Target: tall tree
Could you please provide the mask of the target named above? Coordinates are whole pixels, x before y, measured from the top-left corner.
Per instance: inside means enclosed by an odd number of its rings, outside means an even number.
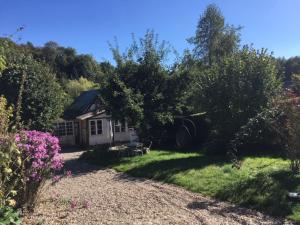
[[[169,50],[168,44],[164,41],[160,42],[153,31],[148,31],[143,38],[138,41],[133,38],[133,44],[129,47],[128,51],[123,54],[120,53],[117,46],[112,49],[117,65],[115,75],[110,77],[106,87],[103,90],[102,96],[106,103],[107,109],[111,111],[114,117],[122,119],[126,117],[132,120],[139,129],[141,137],[154,140],[161,135],[161,129],[164,124],[173,120],[175,112],[179,111],[182,105],[177,103],[178,97],[184,90],[184,88],[177,88],[176,82],[181,80],[180,76],[172,74],[164,64]]]
[[[207,112],[208,117],[211,119],[213,128],[217,137],[226,143],[233,138],[235,133],[251,119],[267,107],[270,102],[281,90],[281,81],[278,77],[278,73],[276,65],[276,60],[264,50],[259,51],[245,46],[241,51],[229,57],[226,57],[220,65],[216,65],[203,71],[197,71],[196,83],[199,87],[195,99],[194,105],[200,106],[203,111]]]
[[[187,40],[194,45],[193,53],[196,58],[204,60],[210,67],[214,63],[218,62],[224,57],[229,55],[235,51],[239,47],[240,38],[239,31],[241,28],[228,25],[225,24],[225,20],[219,8],[213,4],[209,4],[203,14],[200,17],[197,27],[196,32],[194,37]]]
[[[55,76],[46,64],[40,63],[33,59],[32,55],[21,47],[8,40],[2,39],[0,42],[0,56],[5,57],[5,68],[0,74],[0,95],[4,95],[6,97],[10,104],[14,104],[20,100],[20,104],[16,104],[21,106],[20,118],[29,128],[43,130],[48,130],[52,128],[52,122],[59,117],[63,109],[65,94],[61,87],[57,81]],[[20,88],[23,88],[21,92],[22,96],[19,95]]]

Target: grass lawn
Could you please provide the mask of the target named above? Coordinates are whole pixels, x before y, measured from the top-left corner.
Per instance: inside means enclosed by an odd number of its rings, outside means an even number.
[[[232,167],[232,163],[224,157],[209,155],[202,153],[187,153],[159,150],[153,150],[147,155],[130,158],[125,158],[117,160],[109,160],[99,154],[95,151],[87,152],[86,157],[101,165],[110,167],[137,177],[144,177],[178,185],[183,187],[191,191],[196,192],[219,199],[228,201],[250,208],[262,211],[270,215],[287,217],[290,219],[300,222],[300,202],[292,202],[286,197],[289,191],[300,191],[300,176],[289,173],[289,162],[281,158],[273,156],[245,156],[242,160],[242,167],[238,169]]]

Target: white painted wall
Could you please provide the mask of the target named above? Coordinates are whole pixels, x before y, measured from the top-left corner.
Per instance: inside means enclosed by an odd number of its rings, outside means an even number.
[[[112,137],[113,133],[112,132],[112,123],[111,118],[108,114],[103,114],[98,116],[94,117],[88,121],[89,142],[89,145],[93,145],[106,144],[111,143],[113,138]],[[133,130],[128,129],[127,122],[125,124],[125,132],[115,132],[114,135],[114,141],[117,142],[130,142]],[[96,120],[101,118],[102,122],[102,134],[98,135],[91,135],[90,125],[90,121],[92,120]]]
[[[90,122],[91,120],[95,120],[99,119],[100,121],[100,118],[94,118],[88,121],[89,143],[89,145],[97,145],[102,144],[111,143],[112,139],[111,132],[111,122],[109,119],[105,118],[101,118],[102,122],[102,134],[91,135]]]
[[[114,138],[115,142],[123,142],[130,141],[130,133],[126,131],[125,132],[121,132],[115,133],[115,137]]]

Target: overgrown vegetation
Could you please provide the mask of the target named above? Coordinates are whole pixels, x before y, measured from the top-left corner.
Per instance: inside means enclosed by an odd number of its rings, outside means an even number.
[[[155,140],[159,137],[162,126],[167,123],[173,121],[174,116],[182,112],[184,105],[181,101],[186,89],[188,77],[175,71],[171,72],[164,65],[167,56],[170,51],[170,47],[168,43],[163,41],[159,42],[157,35],[152,31],[147,31],[144,37],[137,42],[133,36],[133,42],[128,51],[122,54],[119,51],[118,47],[111,47],[117,65],[115,75],[109,77],[107,84],[102,90],[102,98],[105,103],[107,109],[112,113],[113,117],[121,120],[127,117],[139,130],[140,136],[145,139]]]

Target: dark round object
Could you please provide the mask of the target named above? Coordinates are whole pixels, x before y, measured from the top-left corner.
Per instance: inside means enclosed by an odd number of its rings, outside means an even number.
[[[190,144],[193,138],[190,132],[188,127],[184,125],[181,125],[178,129],[176,133],[176,143],[177,147],[181,148],[186,146]]]

